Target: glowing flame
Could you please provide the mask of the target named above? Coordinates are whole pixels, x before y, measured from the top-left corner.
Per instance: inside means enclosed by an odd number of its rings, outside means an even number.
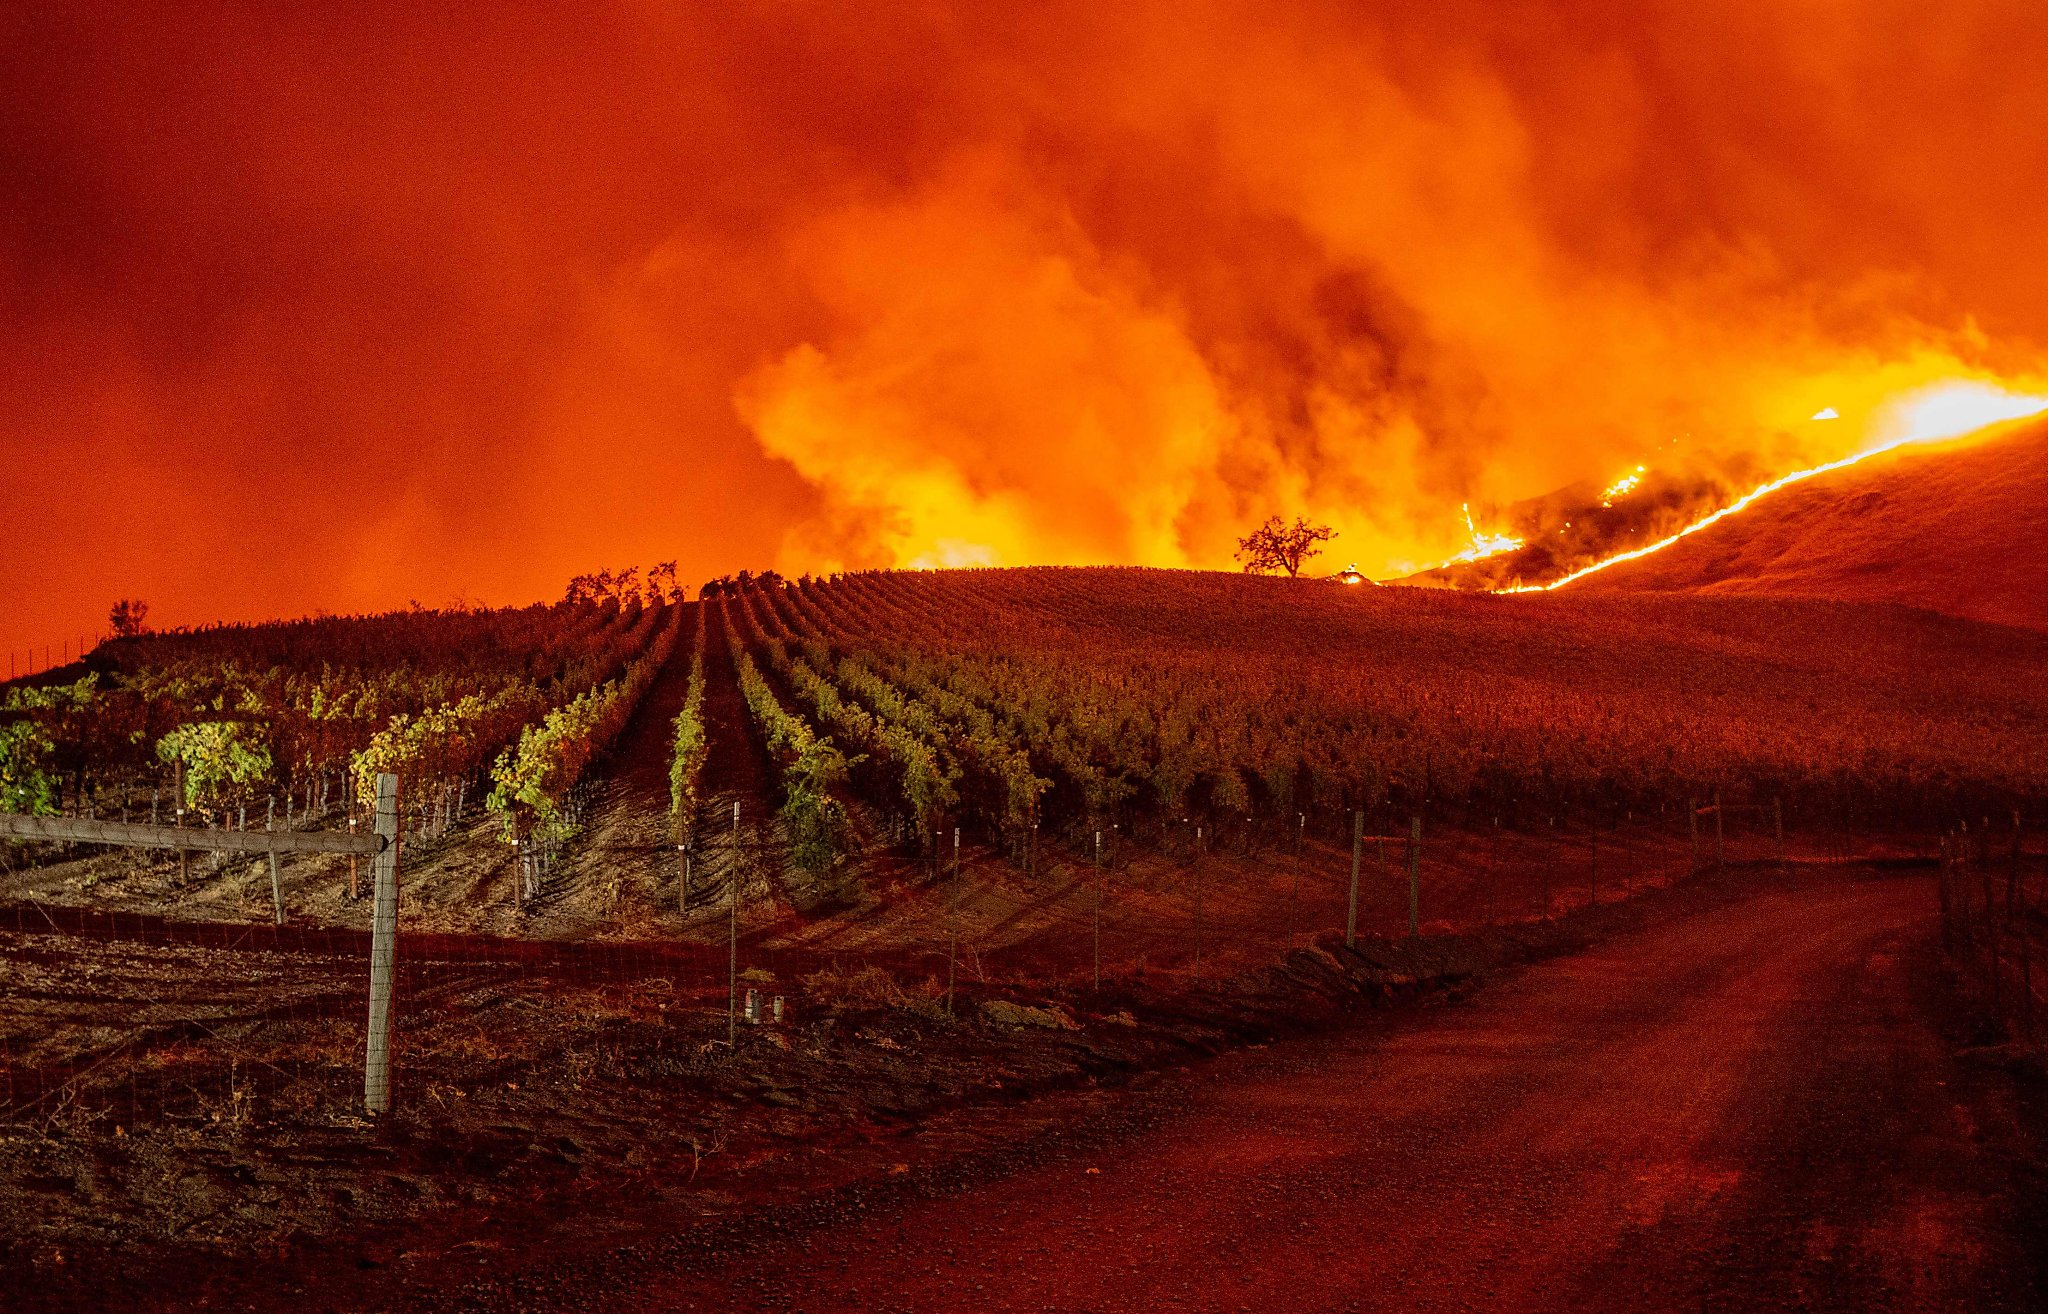
[[[1639,486],[1647,468],[1639,464],[1632,472],[1624,475],[1618,479],[1602,493],[1601,507],[1611,507],[1614,501],[1624,496]]]
[[[1476,528],[1471,515],[1468,502],[1462,508],[1471,542],[1466,549],[1443,563],[1444,567],[1453,564],[1474,562],[1517,549],[1523,546],[1523,540],[1506,534],[1494,533],[1483,533]]]
[[[1608,557],[1546,584],[1516,586],[1497,591],[1505,593],[1523,593],[1554,590],[1619,563],[1646,557],[1737,513],[1771,493],[1822,474],[1838,470],[1904,446],[1953,438],[1995,425],[2048,412],[2048,397],[2017,394],[1992,384],[1972,381],[1937,385],[1906,395],[1887,408],[1878,425],[1881,440],[1850,456],[1794,472],[1756,488],[1729,505],[1652,544]],[[1828,412],[1814,418],[1836,418]]]

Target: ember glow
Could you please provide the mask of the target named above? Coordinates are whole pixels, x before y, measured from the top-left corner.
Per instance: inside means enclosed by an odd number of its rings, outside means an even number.
[[[1841,458],[1882,398],[1952,378],[2018,381],[2043,371],[2048,302],[2012,272],[2048,265],[2037,153],[2048,124],[2048,27],[2008,4],[1687,5],[1273,3],[800,6],[748,1],[503,12],[456,2],[351,23],[315,6],[232,9],[203,23],[148,5],[24,5],[0,61],[0,444],[8,463],[0,641],[55,643],[101,623],[113,597],[148,597],[157,624],[473,599],[528,600],[599,564],[676,558],[686,580],[735,569],[1102,562],[1231,569],[1236,538],[1275,513],[1330,524],[1368,576],[1471,551],[1465,518],[1635,467],[1734,486]]]
[[[1601,507],[1611,507],[1616,500],[1625,496],[1639,486],[1647,470],[1647,466],[1639,465],[1633,471],[1620,477],[1605,489],[1601,495]]]
[[[1722,508],[1653,543],[1610,556],[1547,583],[1508,587],[1496,591],[1513,594],[1552,591],[1618,564],[1646,557],[1743,511],[1761,499],[1790,486],[1912,444],[1936,442],[1961,437],[1994,426],[2048,412],[2048,396],[2019,395],[1987,382],[1971,381],[1930,387],[1896,400],[1880,412],[1876,442],[1849,456],[1795,471],[1757,487]]]

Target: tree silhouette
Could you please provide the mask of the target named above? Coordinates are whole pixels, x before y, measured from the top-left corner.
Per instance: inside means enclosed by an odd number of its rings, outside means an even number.
[[[146,632],[146,618],[149,611],[149,603],[138,599],[122,599],[113,604],[109,617],[109,625],[112,633],[117,637],[136,637]]]
[[[1240,547],[1236,555],[1247,573],[1267,573],[1284,570],[1290,578],[1297,577],[1303,563],[1321,551],[1317,545],[1334,539],[1336,531],[1325,525],[1312,525],[1298,516],[1291,527],[1275,515],[1248,536],[1239,539]]]

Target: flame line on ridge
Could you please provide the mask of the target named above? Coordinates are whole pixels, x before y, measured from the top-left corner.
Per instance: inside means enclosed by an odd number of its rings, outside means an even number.
[[[1825,464],[1793,472],[1756,488],[1737,500],[1659,541],[1597,561],[1546,584],[1522,585],[1493,590],[1497,594],[1521,594],[1552,591],[1612,566],[1653,554],[1742,510],[1767,495],[1816,476],[1852,466],[1865,460],[1903,447],[1931,441],[1927,436],[1907,435]],[[1939,440],[1965,436],[1952,433]]]

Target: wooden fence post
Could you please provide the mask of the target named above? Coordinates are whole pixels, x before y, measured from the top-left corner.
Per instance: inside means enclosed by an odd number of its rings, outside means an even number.
[[[1345,947],[1350,948],[1355,946],[1356,926],[1363,832],[1363,810],[1355,810],[1354,815],[1352,864],[1345,930]]]
[[[274,845],[269,852],[269,860],[275,924],[282,925],[284,921],[278,856]],[[274,799],[273,797],[264,827],[266,833],[274,831]],[[351,887],[354,883],[353,877],[355,854],[350,856],[352,876]],[[349,828],[353,830],[352,820]]]
[[[389,1035],[395,965],[395,931],[398,891],[398,776],[384,772],[378,775],[374,832],[383,843],[373,859],[373,914],[369,1009],[365,1075],[365,1108],[372,1114],[384,1113],[390,1108]]]
[[[1203,829],[1199,824],[1196,829],[1194,858],[1192,871],[1194,928],[1194,972],[1200,975],[1203,941],[1201,866]]]
[[[1422,820],[1418,815],[1412,818],[1409,852],[1409,936],[1418,935],[1419,919],[1419,862],[1422,840]]]

